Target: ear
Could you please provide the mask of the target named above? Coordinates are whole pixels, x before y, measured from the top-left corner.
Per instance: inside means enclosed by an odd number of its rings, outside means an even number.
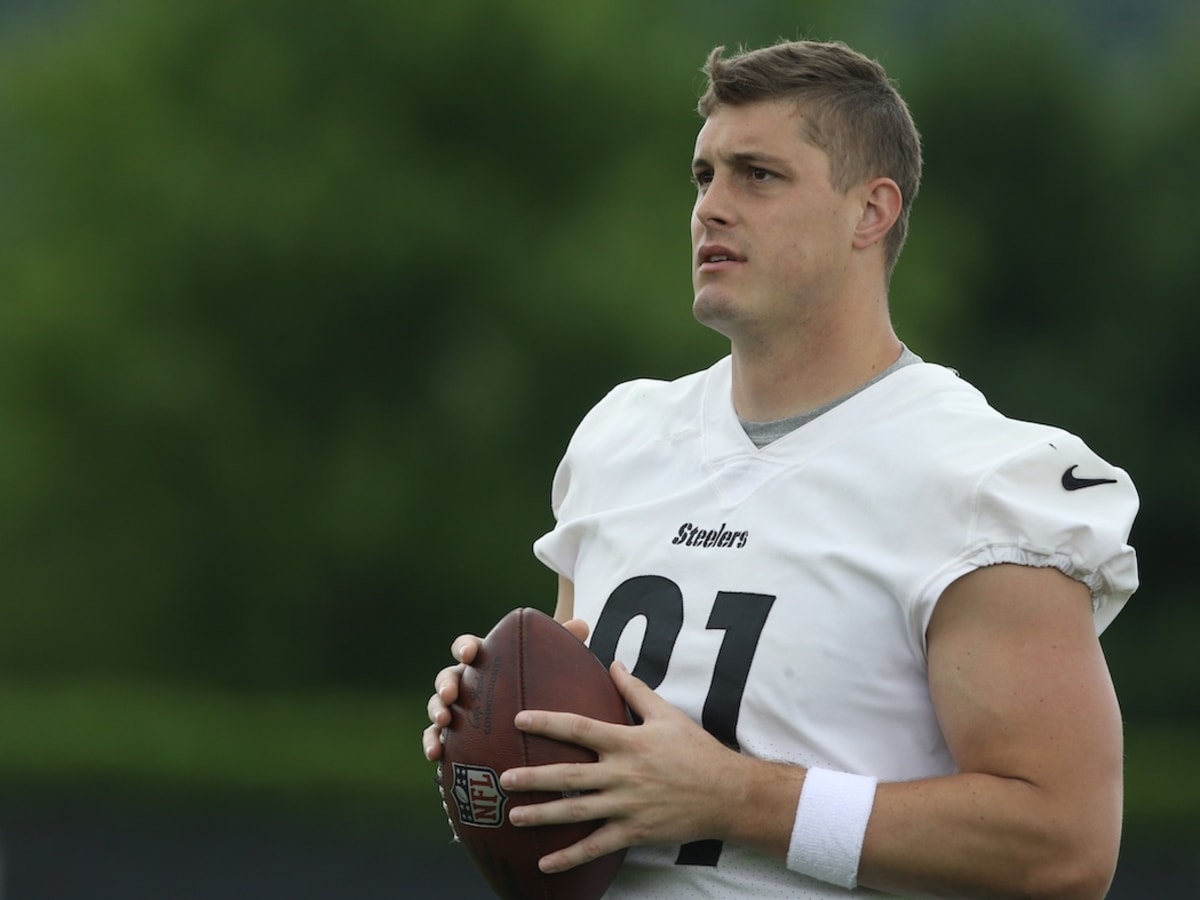
[[[854,233],[853,246],[857,249],[865,249],[881,241],[899,217],[902,207],[903,199],[900,189],[892,179],[880,176],[862,185],[862,211]]]

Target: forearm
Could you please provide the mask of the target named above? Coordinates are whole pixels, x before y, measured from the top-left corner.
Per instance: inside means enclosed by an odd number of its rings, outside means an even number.
[[[859,872],[859,883],[877,889],[945,897],[1007,898],[1012,897],[1103,898],[1115,866],[1120,830],[1120,785],[1096,786],[1092,808],[1068,813],[1050,792],[1025,780],[977,773],[965,773],[928,780],[880,785],[867,829]]]
[[[1009,898],[1014,897],[1103,898],[1114,866],[1119,839],[1120,785],[1096,791],[1094,807],[1071,822],[1052,796],[1027,781],[972,772],[919,781],[878,785],[866,834],[858,874],[859,884],[885,891],[936,897]],[[806,771],[801,768],[742,757],[712,793],[712,814],[722,822],[718,836],[783,861],[787,853]]]

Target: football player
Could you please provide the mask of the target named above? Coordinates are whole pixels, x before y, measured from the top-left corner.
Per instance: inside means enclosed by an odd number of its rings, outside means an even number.
[[[520,729],[594,748],[596,764],[509,769],[500,781],[505,789],[567,792],[564,799],[513,809],[518,826],[605,819],[591,838],[544,857],[542,869],[555,872],[630,845],[610,898],[841,897],[865,888],[886,893],[963,897],[1103,898],[1115,869],[1122,811],[1122,732],[1117,700],[1097,637],[1136,589],[1136,561],[1127,541],[1138,499],[1130,479],[1069,432],[1004,417],[954,371],[922,360],[899,341],[889,317],[888,288],[920,181],[921,145],[907,107],[880,65],[841,44],[798,41],[710,59],[692,168],[697,193],[691,221],[694,316],[729,339],[730,354],[706,370],[669,382],[638,380],[618,386],[581,420],[553,481],[554,528],[533,549],[560,580],[556,613],[606,663],[639,724],[622,727],[534,709],[517,716]],[[438,673],[423,744],[435,760],[463,664],[472,661],[479,639],[464,635],[452,645],[458,663]]]

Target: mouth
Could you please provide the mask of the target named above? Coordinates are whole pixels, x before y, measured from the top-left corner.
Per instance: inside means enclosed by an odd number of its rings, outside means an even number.
[[[703,245],[697,253],[697,268],[699,272],[717,272],[745,262],[745,258],[727,247],[716,245]]]

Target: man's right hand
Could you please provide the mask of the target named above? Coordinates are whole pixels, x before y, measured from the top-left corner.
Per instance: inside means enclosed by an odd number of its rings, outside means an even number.
[[[434,679],[435,690],[427,704],[427,711],[430,724],[423,732],[423,751],[428,760],[435,761],[442,756],[443,729],[449,725],[451,720],[451,705],[457,700],[460,680],[465,666],[473,663],[483,639],[468,633],[455,638],[451,646],[451,655],[459,662],[440,671]],[[586,640],[589,628],[582,619],[572,619],[563,625],[581,641]]]
[[[449,725],[451,720],[450,706],[457,700],[459,685],[464,668],[474,660],[482,641],[478,636],[467,634],[456,637],[451,646],[451,654],[459,663],[445,668],[436,675],[434,682],[435,691],[426,705],[430,724],[423,732],[423,748],[426,758],[431,761],[439,759],[442,751],[443,729]]]

